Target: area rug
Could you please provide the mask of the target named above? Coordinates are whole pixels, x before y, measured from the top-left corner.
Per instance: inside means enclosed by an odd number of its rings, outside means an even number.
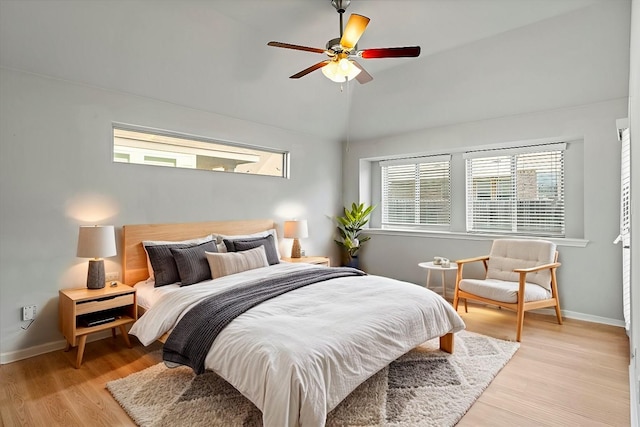
[[[327,426],[396,426],[400,427],[433,426],[453,426],[458,422],[519,348],[520,344],[463,331],[455,334],[455,350],[453,355],[438,350],[438,340],[432,340],[407,353],[374,375],[355,390],[327,416]],[[229,426],[262,427],[262,413],[247,399],[212,371],[196,377],[190,368],[182,367],[169,369],[160,363],[147,369],[107,383],[106,387],[138,426]]]

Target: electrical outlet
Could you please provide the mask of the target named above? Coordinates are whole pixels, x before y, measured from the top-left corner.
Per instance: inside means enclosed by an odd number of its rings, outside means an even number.
[[[105,274],[105,280],[108,282],[114,281],[118,281],[120,278],[120,273],[118,272],[111,272]]]
[[[23,308],[22,315],[22,320],[25,321],[31,320],[35,319],[36,315],[36,305],[32,305],[28,306],[24,306]]]

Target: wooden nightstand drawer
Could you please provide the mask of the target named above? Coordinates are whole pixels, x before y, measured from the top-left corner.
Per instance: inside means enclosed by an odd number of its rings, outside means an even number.
[[[81,301],[76,303],[76,315],[79,315],[101,311],[133,304],[134,302],[134,295],[132,292],[131,294],[116,296],[102,298],[98,300]]]

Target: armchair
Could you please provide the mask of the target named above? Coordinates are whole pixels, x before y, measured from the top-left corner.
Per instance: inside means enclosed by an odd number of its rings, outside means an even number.
[[[489,255],[459,260],[455,261],[458,265],[453,306],[457,311],[459,299],[464,299],[466,313],[468,299],[482,302],[513,310],[517,313],[516,341],[520,342],[522,333],[525,311],[554,306],[558,323],[562,325],[562,319],[556,281],[556,270],[561,264],[557,262],[558,254],[555,243],[543,240],[499,239],[494,241]],[[473,262],[482,262],[485,270],[485,279],[463,279],[463,266]]]

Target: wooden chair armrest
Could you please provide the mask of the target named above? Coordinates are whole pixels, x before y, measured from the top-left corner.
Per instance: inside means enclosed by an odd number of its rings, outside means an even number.
[[[456,260],[455,263],[459,265],[472,262],[485,261],[489,259],[489,255],[483,255],[485,256],[480,256],[472,258],[463,259],[459,260]]]
[[[562,264],[558,262],[554,262],[556,263],[552,263],[538,266],[529,268],[518,269],[514,269],[513,271],[519,273],[530,273],[546,269],[550,269],[557,268]]]

